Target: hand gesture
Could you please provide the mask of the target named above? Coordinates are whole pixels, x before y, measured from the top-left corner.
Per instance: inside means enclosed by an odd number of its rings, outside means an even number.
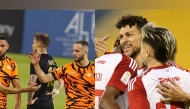
[[[26,88],[27,92],[32,92],[37,90],[42,86],[40,85],[36,86],[36,83],[32,85],[29,85],[27,89]]]
[[[157,92],[161,94],[161,95],[165,97],[160,99],[162,100],[160,101],[165,102],[169,101],[172,102],[184,102],[187,97],[187,95],[180,87],[177,83],[175,83],[170,77],[170,82],[172,85],[166,83],[162,83],[156,87],[161,90],[157,90]]]
[[[33,65],[38,63],[40,60],[40,54],[36,54],[36,52],[30,52],[29,57],[31,61],[31,62]]]
[[[39,98],[37,96],[36,98],[31,101],[32,102],[27,102],[27,106],[34,104],[37,99]]]
[[[108,43],[106,41],[109,37],[109,35],[107,35],[102,38],[95,38],[95,51],[98,52],[105,52],[108,48]]]

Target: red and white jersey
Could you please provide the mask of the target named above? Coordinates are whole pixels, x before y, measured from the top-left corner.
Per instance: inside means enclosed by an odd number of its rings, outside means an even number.
[[[189,83],[190,83],[190,73],[184,70],[179,69],[173,66],[163,65],[164,66],[153,67],[149,69],[146,72],[145,71],[143,76],[136,77],[130,80],[128,84],[128,90],[129,108],[132,109],[184,109],[185,107],[185,105],[184,104],[179,102],[180,103],[175,102],[169,103],[164,103],[160,102],[160,98],[163,97],[162,95],[156,92],[157,88],[155,87],[161,82],[165,82],[170,83],[168,78],[172,78],[185,92],[189,92],[190,88],[190,85],[186,84]]]
[[[136,61],[129,57],[125,55],[118,53],[108,53],[96,59],[95,60],[95,99],[95,109],[99,109],[99,102],[103,94],[106,87],[107,86],[112,86],[118,89],[124,93],[125,93],[129,79],[136,76],[136,73],[137,65]],[[124,94],[119,97],[116,100],[121,109],[127,109],[127,96],[125,96]]]
[[[143,68],[137,69],[137,75],[135,76],[142,76],[143,74],[147,69],[147,67],[145,66],[141,67]]]

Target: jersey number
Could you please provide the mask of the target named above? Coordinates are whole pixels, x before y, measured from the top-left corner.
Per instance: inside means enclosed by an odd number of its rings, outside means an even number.
[[[50,81],[52,82],[48,82],[47,86],[46,95],[51,95],[53,87],[54,87],[54,81]],[[57,68],[55,67],[49,67],[48,72],[49,73],[50,73]]]

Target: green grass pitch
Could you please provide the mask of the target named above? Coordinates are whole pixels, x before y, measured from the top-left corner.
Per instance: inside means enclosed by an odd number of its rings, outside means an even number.
[[[15,60],[17,64],[19,73],[19,80],[21,87],[27,87],[29,78],[29,73],[30,61],[28,55],[23,54],[7,53],[7,56]],[[57,96],[56,97],[53,101],[54,101],[54,108],[57,109],[65,109],[65,94],[64,89],[63,87],[59,95]],[[73,62],[73,59],[71,58],[55,57],[54,58],[55,60],[58,66],[58,67],[63,65],[67,63]],[[14,109],[15,103],[15,96],[13,94],[9,94],[8,97],[7,104],[8,102],[7,108],[10,109]],[[22,93],[21,96],[21,109],[26,109],[27,95],[27,93]],[[94,60],[89,60],[92,62],[94,62]],[[12,85],[9,86],[12,87]],[[56,85],[56,82],[55,83]]]

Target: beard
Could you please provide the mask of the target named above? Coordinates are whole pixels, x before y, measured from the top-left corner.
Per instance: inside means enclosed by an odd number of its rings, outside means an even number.
[[[135,58],[140,52],[140,48],[134,48],[136,49],[132,48],[133,49],[127,52],[124,51],[124,54],[132,58]]]
[[[2,53],[4,54],[0,55],[0,59],[2,59],[5,55],[7,53]]]
[[[79,62],[83,60],[84,59],[84,55],[83,55],[78,58],[73,60],[76,62]]]

